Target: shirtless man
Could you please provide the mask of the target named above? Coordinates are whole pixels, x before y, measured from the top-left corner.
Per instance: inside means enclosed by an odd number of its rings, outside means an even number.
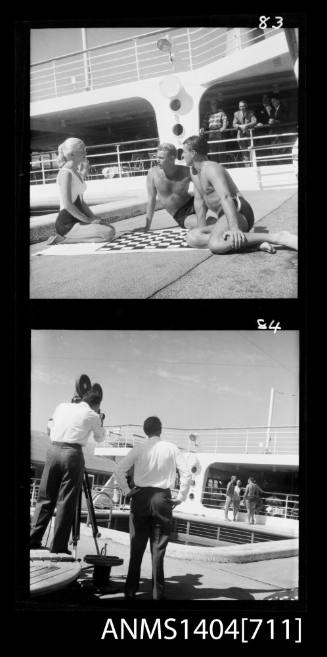
[[[257,246],[263,250],[271,252],[275,251],[271,244],[281,245],[297,250],[297,236],[283,230],[277,233],[264,233],[264,239],[261,233],[249,233],[254,224],[254,215],[251,207],[239,191],[228,172],[223,166],[208,160],[207,155],[207,144],[204,137],[191,136],[183,142],[184,160],[187,166],[191,167],[191,178],[194,184],[194,205],[198,203],[200,198],[204,201],[203,208],[207,207],[217,214],[217,221],[212,225],[206,225],[204,212],[198,214],[198,227],[188,232],[187,239],[189,246],[199,248],[208,248],[215,254],[221,254],[243,250],[248,247]]]
[[[155,210],[156,200],[157,196],[164,207],[167,211],[174,219],[180,227],[192,228],[199,225],[195,218],[188,218],[196,213],[200,217],[207,209],[203,198],[199,195],[194,203],[194,197],[189,194],[188,189],[191,181],[189,167],[175,164],[177,153],[174,144],[164,143],[158,146],[158,166],[152,167],[149,171],[147,177],[147,185],[148,199],[146,215],[146,222],[145,231],[150,230]]]

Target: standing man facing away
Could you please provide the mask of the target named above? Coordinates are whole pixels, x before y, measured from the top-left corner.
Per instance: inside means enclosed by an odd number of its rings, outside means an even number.
[[[126,495],[130,494],[131,499],[130,522],[130,559],[125,588],[125,598],[134,598],[139,586],[142,559],[149,538],[150,543],[152,562],[152,596],[154,600],[164,599],[164,557],[172,526],[172,509],[186,499],[191,483],[191,473],[185,458],[176,445],[161,439],[162,425],[158,417],[150,417],[145,420],[143,428],[148,440],[141,444],[136,444],[128,454],[118,464],[115,472],[118,483]],[[174,486],[176,475],[176,467],[180,475],[180,487],[177,498],[174,502],[171,497],[171,490]],[[126,473],[134,464],[134,481],[135,487],[131,490],[128,486],[126,480]]]
[[[253,477],[249,477],[248,480],[243,499],[246,505],[248,516],[248,524],[255,524],[255,514],[257,502],[259,498],[259,489]]]
[[[187,233],[186,239],[189,246],[197,248],[208,248],[215,254],[224,254],[231,252],[240,251],[255,245],[264,250],[275,251],[270,245],[275,244],[281,245],[297,250],[297,236],[285,231],[281,231],[277,233],[258,233],[248,233],[254,224],[254,215],[251,207],[237,187],[228,171],[220,164],[210,161],[207,156],[208,148],[206,140],[203,136],[192,136],[183,141],[183,150],[184,160],[187,166],[191,167],[191,178],[194,184],[195,200],[202,196],[204,202],[204,206],[215,212],[218,220],[212,225],[205,225],[205,214],[198,226]]]
[[[50,427],[50,434],[51,444],[48,450],[40,484],[38,499],[31,526],[30,539],[30,549],[43,549],[41,542],[46,529],[56,507],[57,507],[53,538],[50,552],[72,554],[68,549],[68,543],[72,526],[74,515],[82,485],[84,472],[84,460],[83,449],[92,433],[97,442],[103,442],[105,437],[102,425],[103,417],[100,413],[100,404],[102,400],[102,394],[91,389],[79,403],[61,403],[55,409]]]
[[[182,165],[176,165],[175,161],[177,156],[177,152],[175,146],[169,143],[163,143],[158,146],[158,165],[151,168],[148,173],[146,182],[147,188],[148,200],[146,214],[146,222],[145,231],[150,230],[155,210],[157,196],[164,207],[180,227],[190,228],[199,225],[195,218],[188,219],[189,216],[196,213],[197,217],[205,218],[207,209],[203,198],[199,197],[195,198],[188,191],[191,180],[190,176],[189,167]]]

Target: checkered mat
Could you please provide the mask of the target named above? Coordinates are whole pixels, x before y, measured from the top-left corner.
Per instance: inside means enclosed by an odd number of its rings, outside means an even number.
[[[170,251],[192,251],[196,250],[187,245],[186,240],[187,229],[181,228],[168,228],[145,232],[137,232],[119,234],[114,241],[109,243],[94,243],[62,244],[54,245],[42,251],[38,252],[33,255],[73,255],[92,254],[101,255],[109,253],[151,252]]]

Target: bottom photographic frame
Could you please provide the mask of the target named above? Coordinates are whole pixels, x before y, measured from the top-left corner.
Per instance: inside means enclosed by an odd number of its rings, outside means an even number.
[[[205,331],[32,330],[31,337],[31,402],[30,509],[31,526],[29,595],[21,604],[24,609],[62,615],[69,611],[89,613],[98,639],[221,639],[230,634],[246,642],[256,635],[283,636],[287,628],[278,622],[278,613],[286,607],[295,611],[299,600],[299,521],[301,517],[299,455],[299,331]],[[260,628],[244,620],[259,603],[262,613],[276,612],[276,627],[262,622]],[[103,427],[104,438],[76,423],[83,406]],[[171,501],[147,498],[149,489],[171,489]],[[74,487],[82,487],[73,514],[67,503]],[[289,617],[288,636],[295,642],[302,630]],[[100,392],[96,414],[86,397]],[[70,488],[66,478],[76,476],[76,467],[84,471]],[[170,458],[180,459],[172,481]],[[58,543],[67,532],[66,519],[70,517],[67,544]],[[172,515],[168,530],[165,517],[167,503]],[[76,465],[77,453],[84,453],[85,464]],[[67,465],[73,451],[73,474]]]

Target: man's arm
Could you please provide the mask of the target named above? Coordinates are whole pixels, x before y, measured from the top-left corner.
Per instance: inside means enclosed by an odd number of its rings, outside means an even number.
[[[127,483],[126,478],[126,474],[135,463],[136,458],[137,454],[137,445],[130,450],[130,451],[117,465],[114,471],[118,484],[122,490],[125,495],[131,492],[131,490]]]
[[[207,177],[214,188],[221,201],[222,208],[225,214],[227,221],[229,230],[231,233],[230,238],[231,236],[235,248],[238,248],[245,240],[244,234],[240,229],[238,225],[238,217],[227,177],[224,168],[213,162],[207,168]]]
[[[200,226],[205,226],[206,224],[207,207],[200,191],[197,187],[194,181],[193,175],[191,175],[193,183],[194,191],[194,207],[196,212],[197,218],[197,224],[200,228]]]
[[[94,411],[91,411],[91,429],[93,432],[94,436],[94,440],[97,442],[103,442],[105,439],[105,434],[101,418],[99,414]]]
[[[235,128],[239,128],[242,124],[239,123],[238,115],[237,111],[235,114],[234,112],[233,127]]]
[[[220,129],[220,133],[221,132],[225,131],[228,127],[228,118],[226,114],[223,114],[223,119],[222,128]]]
[[[180,488],[175,502],[180,503],[185,501],[191,485],[192,477],[190,469],[183,453],[176,447],[176,467],[178,468],[180,476]]]
[[[157,191],[155,186],[153,173],[153,169],[150,169],[147,176],[146,182],[148,198],[147,206],[146,211],[146,223],[145,230],[150,230],[151,225],[153,218],[156,203]]]
[[[251,129],[252,128],[257,124],[257,119],[254,113],[252,111],[251,116],[251,118],[249,122],[247,124],[247,128]]]

